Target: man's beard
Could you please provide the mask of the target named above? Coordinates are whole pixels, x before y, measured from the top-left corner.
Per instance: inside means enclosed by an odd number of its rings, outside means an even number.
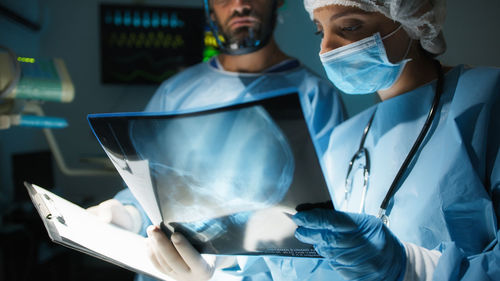
[[[253,11],[248,10],[244,10],[242,13],[236,12],[229,18],[226,21],[221,29],[223,31],[223,35],[230,44],[235,43],[240,44],[247,40],[251,40],[260,39],[262,35],[262,28],[265,20],[262,16],[257,14]],[[235,29],[231,30],[229,23],[232,19],[240,17],[247,17],[245,16],[252,17],[258,19],[258,22],[252,23],[252,26],[242,26]]]
[[[255,40],[255,38],[260,38],[261,34],[261,27],[259,23],[258,25],[250,27],[248,26],[243,26],[236,29],[230,32],[227,36],[228,41],[231,43],[241,43],[246,40]]]

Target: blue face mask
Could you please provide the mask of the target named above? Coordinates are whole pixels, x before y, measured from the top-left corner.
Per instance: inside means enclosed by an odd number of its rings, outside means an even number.
[[[367,94],[382,90],[389,88],[394,84],[401,74],[405,65],[411,59],[404,59],[398,63],[392,63],[388,60],[385,48],[382,40],[388,38],[399,30],[401,26],[383,38],[377,33],[371,36],[356,42],[343,46],[322,54],[320,54],[320,58],[330,81],[339,89],[346,94]],[[407,55],[411,45],[411,40],[408,47],[404,58]]]

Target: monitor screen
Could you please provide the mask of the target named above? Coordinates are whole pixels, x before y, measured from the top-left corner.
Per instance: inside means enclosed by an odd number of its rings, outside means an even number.
[[[195,8],[156,6],[100,4],[100,37],[101,59],[101,83],[122,84],[158,84],[184,68],[202,61],[204,52],[205,18],[203,8]]]

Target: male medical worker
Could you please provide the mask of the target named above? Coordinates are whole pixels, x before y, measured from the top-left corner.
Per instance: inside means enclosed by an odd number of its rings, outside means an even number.
[[[216,38],[223,38],[219,43],[222,53],[209,61],[189,68],[166,81],[161,85],[146,107],[146,111],[155,112],[175,112],[179,110],[205,109],[222,104],[233,104],[293,92],[299,93],[304,113],[314,140],[322,153],[326,149],[331,130],[343,120],[342,105],[336,90],[329,82],[319,78],[306,69],[299,61],[282,52],[275,41],[273,35],[277,14],[277,8],[283,4],[283,0],[205,0],[206,15]],[[180,234],[174,234],[170,241],[157,227],[149,226],[148,231],[152,260],[160,270],[178,280],[226,280],[230,277],[247,280],[327,280],[331,268],[318,259],[296,259],[276,257],[240,257],[228,259],[219,258],[209,261],[205,260]],[[91,208],[94,212],[99,213],[109,221],[132,231],[143,234],[151,223],[138,203],[127,188],[117,194],[115,198]]]

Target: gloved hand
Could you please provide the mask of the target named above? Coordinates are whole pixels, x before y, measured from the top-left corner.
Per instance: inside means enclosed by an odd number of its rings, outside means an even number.
[[[147,230],[148,238],[147,240],[151,259],[156,268],[162,272],[179,281],[198,281],[209,280],[213,275],[216,268],[231,266],[234,259],[230,257],[224,257],[208,256],[204,258],[190,243],[181,233],[173,233],[170,241],[158,226],[149,226]]]
[[[104,201],[98,205],[87,208],[86,210],[98,217],[102,221],[106,223],[110,223],[135,233],[139,232],[142,223],[140,213],[134,206],[130,205],[124,205],[119,201],[115,199],[111,199]]]
[[[403,280],[406,264],[406,253],[403,245],[382,222],[381,220],[371,215],[340,212],[334,210],[317,208],[312,210],[299,212],[292,217],[293,221],[299,226],[295,233],[296,238],[305,243],[312,244],[318,253],[322,256],[329,259],[331,266],[347,280]]]

